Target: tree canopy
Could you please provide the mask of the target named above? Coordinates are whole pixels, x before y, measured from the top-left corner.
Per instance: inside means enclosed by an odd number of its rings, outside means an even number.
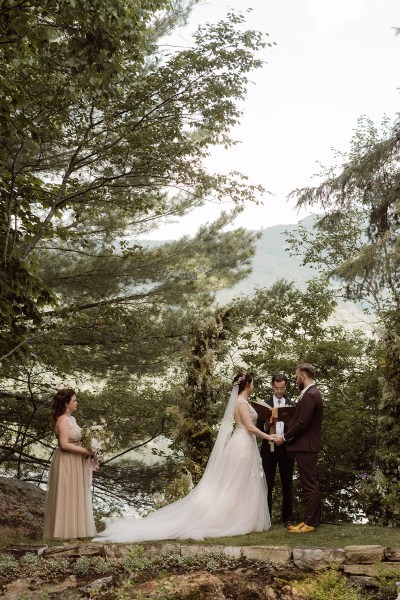
[[[230,131],[240,118],[239,102],[244,99],[251,71],[262,65],[257,53],[266,43],[260,32],[246,30],[244,15],[229,13],[224,20],[198,29],[189,48],[166,50],[162,41],[187,15],[191,3],[155,1],[31,2],[5,0],[0,10],[0,61],[4,93],[0,101],[1,161],[0,225],[1,231],[0,350],[2,373],[0,394],[2,467],[8,473],[36,481],[41,480],[53,442],[47,417],[51,395],[58,386],[71,385],[78,389],[83,421],[97,422],[106,417],[115,439],[115,453],[125,452],[170,431],[173,424],[166,407],[178,401],[170,389],[184,378],[183,359],[199,321],[210,313],[216,292],[235,283],[249,271],[255,236],[242,229],[226,231],[244,202],[258,199],[263,190],[238,173],[222,174],[208,172],[203,163],[213,144],[231,145]],[[199,228],[197,235],[159,244],[145,242],[146,233],[166,219],[181,216],[206,202],[230,198],[238,208]],[[108,490],[121,484],[116,463],[110,463],[101,476]]]
[[[398,441],[400,433],[400,397],[398,352],[400,295],[400,248],[399,243],[400,217],[399,124],[384,120],[380,130],[368,119],[362,118],[353,138],[350,153],[342,154],[339,168],[330,170],[321,186],[295,191],[299,206],[320,204],[326,213],[316,223],[316,231],[310,235],[303,231],[291,240],[293,249],[305,249],[305,262],[318,264],[330,279],[339,283],[346,298],[363,302],[364,307],[374,318],[378,352],[375,361],[381,387],[377,423],[381,434],[376,440],[375,453],[362,486],[365,492],[364,503],[367,516],[373,521],[387,525],[400,525],[398,505],[400,460]]]

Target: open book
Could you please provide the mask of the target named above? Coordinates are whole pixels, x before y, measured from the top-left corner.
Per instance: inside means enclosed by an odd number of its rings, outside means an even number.
[[[286,423],[289,421],[295,410],[295,406],[272,407],[260,400],[252,401],[251,400],[251,404],[256,411],[259,417],[260,418],[270,423],[271,418],[278,421],[282,421]]]

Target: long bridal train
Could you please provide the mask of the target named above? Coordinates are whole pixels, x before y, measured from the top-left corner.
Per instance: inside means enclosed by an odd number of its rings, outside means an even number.
[[[236,428],[232,434],[233,416],[237,414],[238,406],[244,403],[249,407],[251,421],[254,425],[258,416],[246,399],[239,397],[237,384],[231,394],[217,439],[202,478],[195,488],[184,498],[160,509],[141,519],[119,519],[111,521],[103,532],[100,532],[94,541],[103,542],[128,542],[167,539],[192,539],[199,540],[209,537],[221,537],[245,534],[250,532],[267,530],[270,526],[270,521],[267,502],[267,489],[255,436],[236,418]]]

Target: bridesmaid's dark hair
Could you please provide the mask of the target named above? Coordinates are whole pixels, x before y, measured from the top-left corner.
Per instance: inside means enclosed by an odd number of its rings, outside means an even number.
[[[246,385],[250,384],[253,380],[253,376],[249,373],[245,372],[240,372],[242,373],[237,374],[234,379],[233,381],[233,385],[238,385],[239,387],[239,393],[245,389]]]
[[[65,413],[66,409],[66,404],[68,404],[72,398],[76,393],[72,388],[64,388],[57,391],[54,395],[51,404],[51,421],[54,427],[59,416]]]

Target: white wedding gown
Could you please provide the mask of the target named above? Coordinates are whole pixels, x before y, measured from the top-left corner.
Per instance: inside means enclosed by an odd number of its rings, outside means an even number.
[[[208,537],[213,538],[246,534],[250,532],[267,530],[270,526],[270,520],[267,501],[267,487],[255,436],[249,433],[241,421],[238,408],[241,403],[247,405],[253,424],[257,419],[257,414],[245,398],[240,397],[237,393],[232,392],[219,434],[202,478],[195,488],[184,498],[160,509],[141,519],[119,519],[109,522],[106,529],[98,534],[94,541],[103,542],[131,542],[170,539],[190,539],[200,540]],[[232,434],[233,416],[237,427]]]

